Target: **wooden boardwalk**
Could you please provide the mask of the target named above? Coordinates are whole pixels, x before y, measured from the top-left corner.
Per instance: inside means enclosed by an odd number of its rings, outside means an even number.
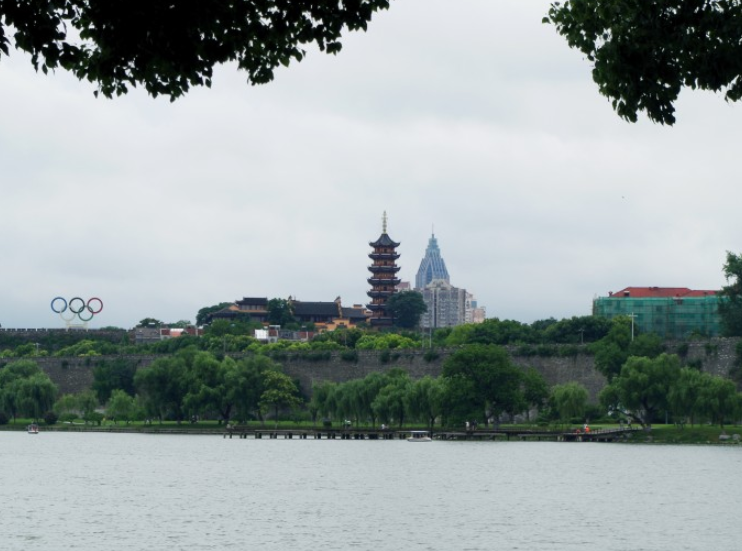
[[[588,442],[612,442],[626,439],[632,433],[641,429],[615,428],[617,429],[601,429],[582,432],[555,430],[487,429],[460,431],[434,430],[430,433],[433,440],[458,441],[494,441],[498,440]],[[372,428],[318,429],[272,429],[243,427],[239,425],[228,428],[223,434],[224,438],[252,439],[347,440],[407,440],[410,436],[413,429],[405,430]]]

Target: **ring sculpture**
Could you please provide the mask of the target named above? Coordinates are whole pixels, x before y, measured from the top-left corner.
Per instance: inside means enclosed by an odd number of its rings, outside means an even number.
[[[87,327],[87,323],[92,320],[95,315],[100,313],[103,308],[103,301],[95,296],[86,301],[80,297],[74,297],[68,300],[58,295],[51,302],[51,310],[59,315],[68,327],[78,326]]]

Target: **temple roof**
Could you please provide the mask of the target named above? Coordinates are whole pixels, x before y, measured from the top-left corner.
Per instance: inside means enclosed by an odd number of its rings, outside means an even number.
[[[362,309],[356,308],[343,307],[342,310],[343,318],[351,320],[365,320],[367,316],[366,312]]]
[[[244,305],[267,306],[268,300],[266,297],[244,297],[243,299],[236,301],[236,305]]]
[[[319,316],[331,316],[338,317],[340,314],[339,308],[337,302],[302,302],[296,301],[292,303],[295,316],[308,316],[312,315]]]
[[[387,233],[382,233],[380,237],[374,242],[370,242],[369,245],[373,247],[398,247],[401,243],[395,242],[391,239]]]

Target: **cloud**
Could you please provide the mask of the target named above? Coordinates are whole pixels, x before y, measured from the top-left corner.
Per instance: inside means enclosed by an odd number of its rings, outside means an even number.
[[[48,306],[53,296],[100,296],[106,307],[91,325],[131,326],[144,317],[193,320],[199,308],[245,296],[296,297],[302,300],[332,300],[339,295],[346,304],[366,302],[369,243],[380,234],[382,211],[389,212],[389,234],[401,243],[401,277],[413,281],[433,226],[454,284],[472,291],[491,316],[521,320],[589,314],[593,297],[633,284],[719,288],[725,250],[736,250],[739,237],[736,147],[741,109],[714,94],[686,92],[678,103],[678,125],[669,129],[642,120],[632,126],[617,117],[590,78],[590,64],[541,21],[550,2],[407,0],[376,16],[366,33],[348,34],[337,57],[311,50],[304,62],[278,71],[274,83],[253,88],[232,65],[217,69],[213,89],[196,89],[177,102],[149,98],[139,88],[116,100],[94,99],[91,85],[64,74],[37,75],[16,51],[0,65],[0,101],[6,107],[0,131],[0,253],[3,263],[0,321],[4,326],[60,326]]]

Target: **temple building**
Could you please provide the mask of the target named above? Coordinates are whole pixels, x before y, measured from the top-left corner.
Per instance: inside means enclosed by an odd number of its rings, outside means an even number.
[[[392,325],[394,319],[386,312],[386,303],[390,296],[396,292],[396,286],[401,282],[396,275],[400,269],[396,264],[396,260],[401,256],[395,250],[401,244],[392,240],[387,233],[387,219],[386,212],[384,212],[381,236],[376,241],[368,243],[374,250],[368,255],[373,264],[368,268],[372,275],[367,280],[371,287],[367,294],[372,301],[366,306],[372,313],[369,321],[372,327],[387,326]]]
[[[441,280],[450,283],[449,275],[444,261],[441,256],[437,241],[434,234],[432,234],[429,241],[425,254],[417,273],[415,285],[416,289],[422,289],[434,280]]]

